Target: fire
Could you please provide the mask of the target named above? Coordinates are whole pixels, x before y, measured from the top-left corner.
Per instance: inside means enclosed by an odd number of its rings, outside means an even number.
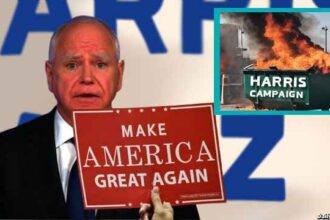
[[[264,36],[265,37],[272,42],[271,52],[264,47],[259,53],[259,57],[256,62],[256,67],[260,69],[267,69],[273,66],[283,70],[292,69],[306,70],[312,67],[315,67],[325,74],[330,72],[330,54],[324,52],[322,48],[309,40],[311,39],[301,32],[292,19],[288,19],[286,23],[282,25],[276,22],[271,13],[266,15],[266,24]]]

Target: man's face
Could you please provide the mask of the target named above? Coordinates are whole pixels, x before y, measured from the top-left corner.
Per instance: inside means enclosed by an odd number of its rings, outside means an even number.
[[[72,125],[72,111],[79,109],[109,109],[117,91],[121,90],[124,63],[117,60],[115,46],[109,32],[101,25],[97,23],[79,23],[72,25],[61,33],[57,38],[52,60],[46,63],[46,68],[48,84],[49,89],[54,95],[57,100],[57,107],[63,118]]]

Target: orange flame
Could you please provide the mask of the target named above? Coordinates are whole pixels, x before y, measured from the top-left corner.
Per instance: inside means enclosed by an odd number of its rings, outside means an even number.
[[[291,19],[288,19],[285,25],[281,25],[275,22],[271,13],[266,15],[266,24],[264,36],[272,42],[271,53],[263,48],[259,54],[259,57],[256,62],[256,67],[260,69],[267,69],[273,66],[283,70],[292,69],[306,70],[312,67],[318,68],[321,72],[325,74],[330,72],[330,54],[323,51],[321,47],[307,40],[309,38],[305,35],[296,27]],[[295,48],[291,48],[293,44]]]

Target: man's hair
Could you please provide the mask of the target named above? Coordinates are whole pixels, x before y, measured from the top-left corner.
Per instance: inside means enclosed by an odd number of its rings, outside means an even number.
[[[115,46],[116,58],[119,62],[120,58],[120,47],[118,39],[116,35],[110,27],[103,21],[95,17],[82,15],[84,16],[79,16],[75,17],[62,25],[54,32],[50,40],[49,47],[49,52],[48,57],[49,61],[52,61],[57,40],[61,33],[72,25],[82,23],[94,23],[102,25],[109,33],[110,36]]]

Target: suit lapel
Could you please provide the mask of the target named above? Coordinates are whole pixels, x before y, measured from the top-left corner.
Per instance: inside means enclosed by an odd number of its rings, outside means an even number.
[[[56,151],[55,145],[54,130],[54,121],[55,107],[49,114],[45,115],[43,119],[40,124],[40,133],[37,142],[38,147],[37,152],[38,156],[37,167],[41,167],[40,168],[41,175],[43,179],[43,183],[40,186],[42,195],[40,195],[45,203],[45,208],[50,216],[55,216],[67,217],[67,210],[58,169]]]

